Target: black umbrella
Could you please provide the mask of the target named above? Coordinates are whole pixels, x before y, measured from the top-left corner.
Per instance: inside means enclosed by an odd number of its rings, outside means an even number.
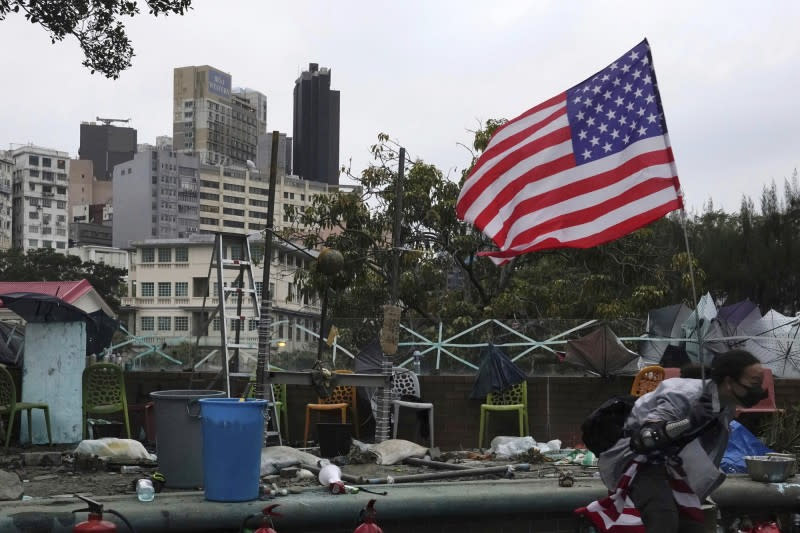
[[[568,341],[566,347],[566,354],[565,361],[581,366],[591,373],[605,378],[615,375],[636,374],[638,354],[626,348],[609,327],[605,325],[578,339]]]
[[[87,354],[98,354],[109,345],[118,323],[113,319],[100,310],[90,314],[54,296],[40,293],[17,292],[0,295],[3,305],[30,323],[74,322],[83,321],[86,325],[86,346]]]
[[[20,366],[24,344],[24,333],[21,326],[0,322],[0,363],[12,366]]]
[[[483,399],[490,393],[503,391],[525,380],[526,376],[499,347],[489,343],[482,351],[480,364],[470,397],[472,399]]]

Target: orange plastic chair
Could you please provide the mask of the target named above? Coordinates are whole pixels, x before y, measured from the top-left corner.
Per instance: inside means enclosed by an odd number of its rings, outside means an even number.
[[[643,367],[636,376],[633,383],[630,394],[637,397],[641,396],[656,389],[661,382],[665,379],[665,371],[663,367],[656,365]]]
[[[304,435],[304,447],[307,447],[310,424],[311,411],[341,411],[341,423],[346,423],[347,419],[347,408],[350,407],[352,413],[353,427],[356,438],[359,438],[356,387],[340,385],[334,388],[329,398],[318,398],[318,403],[306,404],[306,411]],[[336,370],[335,373],[340,374],[347,374],[353,372],[346,370]]]

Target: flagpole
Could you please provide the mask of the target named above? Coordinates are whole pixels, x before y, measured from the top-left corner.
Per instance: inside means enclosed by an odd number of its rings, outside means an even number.
[[[698,351],[701,370],[701,378],[705,386],[705,369],[702,338],[700,330],[699,311],[699,303],[697,296],[694,273],[692,257],[689,245],[685,207],[682,206],[680,211],[681,215],[681,224],[683,231],[684,239],[688,262],[693,301],[695,304],[695,321],[696,333],[698,341]],[[683,196],[682,191],[680,196]]]

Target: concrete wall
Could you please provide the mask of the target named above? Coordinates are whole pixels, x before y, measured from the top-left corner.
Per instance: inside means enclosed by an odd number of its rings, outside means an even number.
[[[533,437],[540,442],[556,438],[561,439],[565,447],[580,442],[580,425],[587,415],[608,397],[628,392],[632,383],[632,377],[620,377],[610,381],[587,377],[531,377],[528,382],[530,427]],[[472,388],[473,376],[420,376],[423,399],[435,404],[435,444],[442,449],[476,448],[478,437],[480,401],[468,399]],[[158,390],[205,388],[214,375],[210,373],[196,374],[193,387],[190,372],[126,372],[126,383],[129,405],[142,404],[150,401],[149,393]],[[303,439],[305,404],[316,401],[316,395],[311,387],[288,386],[288,403],[290,422],[290,440],[296,442]],[[800,402],[800,380],[776,380],[775,387],[778,407],[788,408]],[[513,414],[501,413],[493,416],[489,430],[489,438],[500,434],[515,435],[517,431],[516,420]],[[416,432],[416,417],[410,410],[402,410],[398,437],[422,442]],[[368,405],[362,400],[359,405],[360,431],[362,438],[369,440],[374,433],[374,424],[370,418]],[[132,433],[137,434],[144,422],[141,411],[135,410],[131,414]],[[759,417],[754,416],[739,420],[752,429],[757,428]],[[242,391],[245,386],[245,380],[233,378],[233,391]],[[311,439],[315,438],[314,425],[319,419],[312,417]],[[549,431],[548,426],[548,380],[550,389],[549,400]],[[214,388],[219,389],[221,385],[217,383]]]
[[[580,442],[580,424],[601,402],[612,396],[629,392],[633,377],[619,377],[609,381],[590,377],[553,377],[531,377],[528,381],[529,420],[532,435],[538,442],[559,438],[566,447]],[[474,376],[420,376],[423,400],[435,405],[435,444],[443,449],[475,448],[478,444],[480,401],[469,399]],[[144,403],[150,391],[189,388],[190,373],[154,372],[126,373],[127,378],[129,402]],[[287,386],[290,440],[297,441],[302,439],[305,419],[305,405],[316,401],[316,394],[311,387]],[[800,380],[776,380],[776,395],[779,406],[788,407],[800,401]],[[489,428],[489,438],[499,435],[516,435],[518,430],[515,414],[499,413],[492,416]],[[415,414],[410,410],[401,410],[398,438],[418,440]],[[374,424],[370,418],[368,404],[363,400],[359,402],[360,436],[369,439],[374,433]],[[233,391],[244,390],[244,380],[233,380]],[[314,423],[319,420],[312,415],[311,439],[315,438]],[[203,380],[210,379],[214,374],[205,374]],[[203,387],[202,383],[196,383],[194,388]],[[326,417],[323,421],[335,421]],[[743,420],[747,426],[750,420]]]
[[[51,423],[52,439],[54,443],[71,443],[80,441],[82,437],[82,415],[81,376],[86,362],[86,331],[84,322],[51,322],[49,323],[28,323],[26,327],[26,338],[24,368],[22,380],[21,398],[22,402],[45,403],[49,405]],[[48,443],[44,416],[39,408],[33,412],[32,424],[33,428],[32,437],[35,444]],[[23,442],[27,442],[27,420],[23,420],[22,427]]]

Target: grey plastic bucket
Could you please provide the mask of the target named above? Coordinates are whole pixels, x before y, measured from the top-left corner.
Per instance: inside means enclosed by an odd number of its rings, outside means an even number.
[[[165,486],[173,488],[199,488],[203,486],[203,445],[202,424],[199,417],[200,409],[198,399],[205,398],[225,397],[224,391],[208,390],[166,390],[149,393],[155,404],[156,441],[159,470],[165,477]]]

